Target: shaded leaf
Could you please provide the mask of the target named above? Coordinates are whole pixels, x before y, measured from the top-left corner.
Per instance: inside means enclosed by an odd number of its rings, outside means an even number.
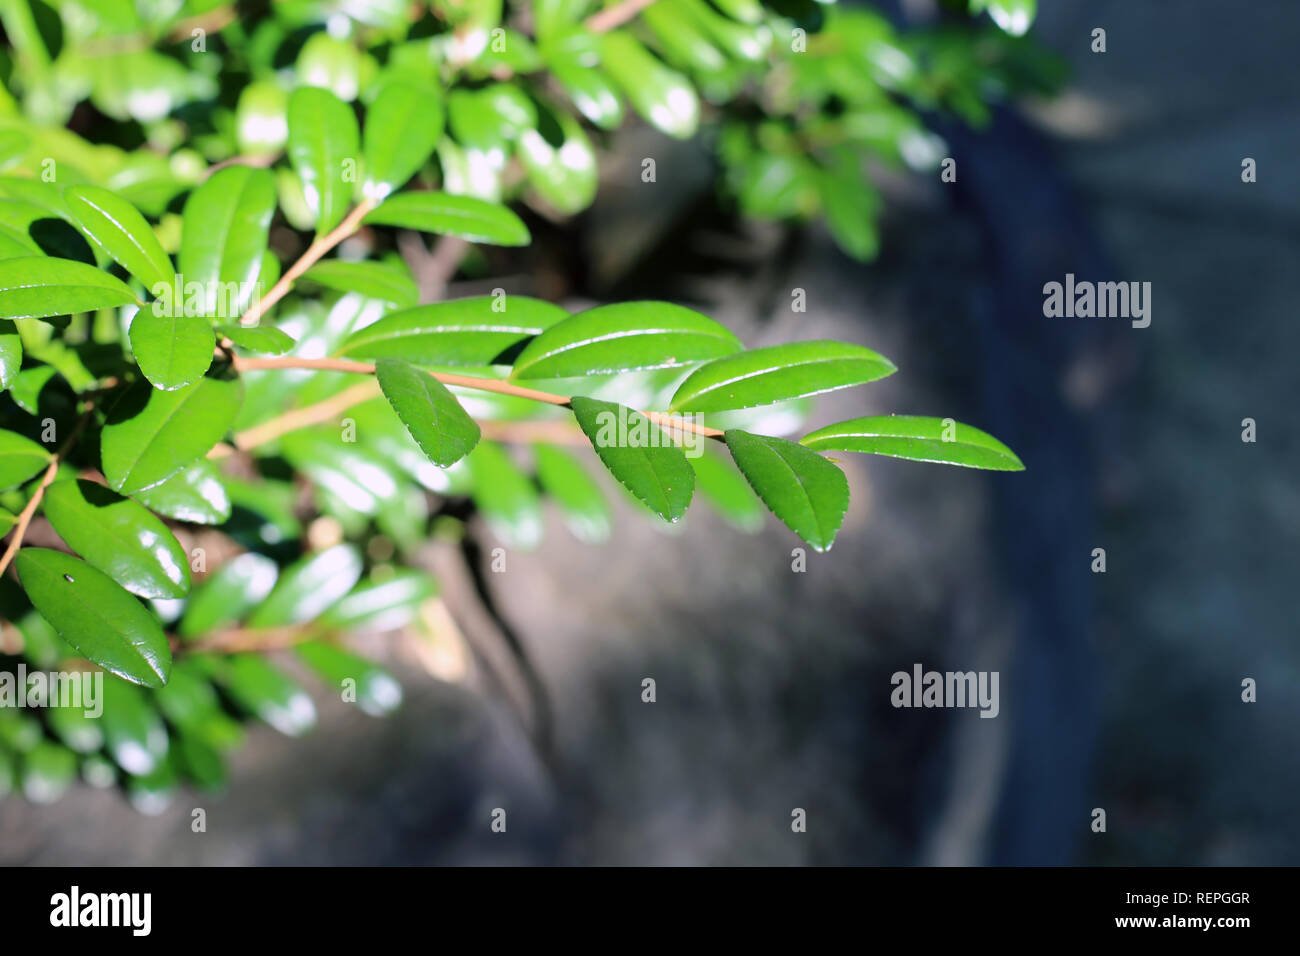
[[[577,540],[589,543],[602,543],[609,538],[611,530],[610,510],[603,492],[597,483],[573,456],[556,446],[540,444],[534,447],[538,480],[542,488],[561,508],[566,526]]]
[[[40,444],[16,433],[0,429],[0,490],[11,488],[24,482],[48,466],[53,453]]]

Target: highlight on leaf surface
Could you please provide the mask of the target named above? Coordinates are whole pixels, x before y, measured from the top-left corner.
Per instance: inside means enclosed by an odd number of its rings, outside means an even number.
[[[1011,449],[992,436],[976,428],[947,419],[918,416],[886,415],[859,418],[831,425],[808,434],[801,439],[801,445],[818,450],[838,450],[882,455],[919,461],[944,463],[976,468],[1011,471],[1024,470],[1024,465]]]

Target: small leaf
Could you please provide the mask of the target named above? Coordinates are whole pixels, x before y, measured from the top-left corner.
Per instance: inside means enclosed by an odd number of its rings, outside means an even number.
[[[437,594],[436,582],[426,573],[410,568],[396,568],[391,576],[378,580],[364,581],[340,601],[321,616],[321,623],[330,627],[346,630],[364,629],[378,631],[396,630],[410,623],[418,613],[420,603]]]
[[[1022,36],[1027,32],[1032,24],[1037,12],[1037,0],[971,0],[970,13],[977,14],[986,10],[997,26],[1005,32],[1014,36]]]
[[[74,314],[139,302],[131,290],[118,279],[94,267],[81,262],[44,256],[31,256],[0,260],[0,318],[44,318]]]
[[[723,326],[698,312],[671,303],[647,301],[601,306],[572,316],[536,336],[514,362],[513,379],[578,377],[593,374],[680,366],[732,354],[742,349],[739,340]]]
[[[702,455],[689,460],[695,472],[697,489],[722,516],[731,525],[747,532],[756,532],[762,527],[764,519],[763,505],[741,474],[721,455],[707,451]]]
[[[583,65],[573,58],[558,58],[550,62],[551,73],[564,89],[580,113],[590,122],[603,129],[615,129],[622,124],[624,114],[623,105],[614,85],[606,75],[598,69]]]
[[[225,373],[222,377],[206,376],[193,385],[174,391],[159,391],[140,381],[129,388],[109,411],[100,442],[103,471],[110,486],[121,493],[130,495],[157,486],[205,454],[225,436],[238,412],[242,398],[242,385],[237,378]]]
[[[444,385],[432,376],[396,359],[384,358],[376,362],[376,373],[381,389],[398,416],[429,459],[441,467],[448,467],[468,454],[478,442],[481,433],[479,428]]]
[[[667,521],[675,522],[683,516],[690,503],[694,488],[694,474],[682,450],[661,430],[640,413],[613,403],[578,396],[572,399],[571,406],[579,425],[590,440],[598,456],[610,471],[632,494]]]
[[[285,674],[272,666],[259,654],[236,654],[231,657],[220,675],[221,682],[227,693],[244,709],[254,714],[275,729],[289,736],[299,736],[313,728],[316,721],[316,710],[309,695]]]
[[[13,322],[6,319],[0,319],[0,392],[7,390],[13,384],[21,369],[23,353],[21,339]]]
[[[569,454],[556,446],[539,444],[534,447],[538,480],[542,488],[561,507],[566,527],[579,541],[595,544],[608,540],[611,530],[610,510],[600,487],[582,466]]]
[[[292,165],[301,180],[307,204],[316,218],[317,236],[327,233],[343,219],[350,203],[353,185],[345,176],[346,163],[356,163],[360,153],[360,136],[355,115],[350,107],[327,90],[311,87],[300,87],[291,94],[288,109],[289,135],[287,152]]]
[[[809,341],[752,350],[712,361],[693,372],[676,391],[670,406],[673,411],[708,412],[733,410],[785,401],[866,383],[893,373],[897,369],[889,360],[866,348],[834,341]]]
[[[469,241],[504,246],[524,246],[530,242],[530,233],[521,219],[505,206],[469,196],[462,196],[436,191],[403,192],[389,199],[364,217],[365,224],[395,226],[429,233],[455,236]]]
[[[65,201],[86,235],[148,289],[172,283],[175,273],[171,262],[155,235],[151,226],[134,206],[109,190],[93,186],[73,186],[64,191]]]
[[[512,295],[499,302],[495,296],[470,297],[407,309],[389,314],[351,335],[338,350],[339,355],[372,359],[388,357],[399,358],[417,365],[462,367],[512,363],[523,345],[538,334],[569,316],[567,310],[542,300]]]
[[[811,449],[848,451],[994,470],[1017,471],[1025,469],[1023,463],[1007,446],[981,430],[951,420],[930,417],[889,415],[859,418],[831,425],[813,432],[801,439],[801,444]]]
[[[443,113],[437,92],[433,87],[402,80],[386,82],[367,110],[364,128],[364,152],[366,179],[365,195],[381,201],[402,186],[427,162],[442,135]]]
[[[528,173],[529,183],[551,207],[563,214],[575,214],[588,207],[595,197],[598,177],[595,152],[580,124],[568,114],[553,114],[554,140],[549,139],[539,129],[530,127],[521,131],[518,138],[519,154]]]
[[[196,383],[211,366],[216,342],[212,327],[206,320],[182,313],[166,314],[147,307],[137,312],[130,325],[129,336],[132,350],[143,374],[158,390],[171,391]]]
[[[849,502],[849,488],[843,472],[831,462],[801,445],[779,438],[751,434],[740,430],[728,430],[724,437],[733,459],[756,493],[776,516],[817,551],[829,550],[842,522]]]
[[[224,324],[217,327],[217,331],[231,341],[235,346],[255,353],[275,355],[283,354],[293,348],[296,343],[287,333],[273,326],[244,326],[236,324]]]
[[[359,553],[349,545],[337,545],[299,561],[285,570],[268,598],[249,618],[248,626],[258,628],[287,626],[313,620],[349,592],[360,578],[362,568]]]
[[[167,759],[170,741],[165,727],[150,698],[131,684],[106,680],[104,684],[104,707],[100,720],[103,726],[107,750],[117,764],[131,776],[144,777],[154,772]]]
[[[0,490],[11,488],[21,484],[48,466],[53,453],[43,446],[23,436],[11,431],[0,429]]]
[[[168,528],[143,506],[96,483],[83,480],[54,481],[47,489],[43,504],[46,517],[64,541],[94,567],[104,572],[130,592],[146,598],[181,598],[191,589],[187,555]]]
[[[325,259],[313,266],[303,275],[304,279],[341,292],[357,292],[366,297],[390,303],[400,308],[415,307],[419,297],[418,288],[408,272],[402,268],[378,262],[368,261],[351,262],[338,259]]]
[[[472,496],[476,507],[493,534],[508,547],[523,551],[535,549],[540,542],[544,531],[540,498],[533,484],[498,443],[481,441],[466,459],[472,482]]]
[[[273,560],[255,552],[246,552],[225,563],[195,589],[187,604],[177,630],[182,638],[191,639],[205,635],[238,622],[270,594],[278,578],[278,567]]]
[[[304,661],[336,690],[342,689],[348,681],[355,694],[355,701],[362,711],[373,716],[383,716],[391,713],[399,707],[403,696],[400,684],[386,671],[374,663],[351,653],[335,645],[319,641],[308,641],[297,646],[296,651]]]
[[[106,575],[73,556],[51,550],[27,547],[20,550],[15,562],[19,577],[34,606],[54,627],[61,638],[94,663],[131,682],[154,687],[165,685],[171,666],[171,653],[165,634],[151,613],[136,599]]]
[[[200,289],[201,315],[232,319],[242,314],[256,296],[263,260],[268,248],[269,227],[276,204],[275,181],[271,171],[235,164],[218,171],[192,192],[185,204],[182,215],[182,237],[178,260],[185,287],[171,294],[171,311],[181,311],[175,299],[183,295],[189,299],[186,287]]]
[[[175,520],[205,525],[216,525],[225,522],[231,516],[231,502],[215,465],[206,459],[199,459],[161,483],[136,494],[135,497],[153,511]]]
[[[380,457],[368,448],[352,442],[343,442],[336,427],[301,429],[285,436],[281,443],[283,454],[293,466],[319,487],[353,511],[365,515],[377,515],[383,510],[385,503],[399,494],[400,488],[392,462]]]
[[[44,740],[22,755],[19,774],[23,796],[32,803],[40,805],[53,803],[59,800],[76,779],[77,759],[72,751],[51,741]],[[6,788],[0,784],[0,795]],[[5,769],[0,763],[0,770]]]
[[[699,119],[699,100],[694,87],[688,78],[669,68],[647,51],[645,47],[629,33],[617,29],[601,36],[601,63],[629,99],[639,114],[663,133],[679,139],[687,139],[695,135]]]

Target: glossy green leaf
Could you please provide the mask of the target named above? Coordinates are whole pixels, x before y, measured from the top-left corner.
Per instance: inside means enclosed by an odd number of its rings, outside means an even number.
[[[23,352],[21,339],[13,322],[6,319],[0,319],[0,392],[7,390],[16,380],[21,369]]]
[[[71,750],[50,741],[43,741],[22,756],[19,775],[24,798],[35,804],[50,804],[60,799],[76,778],[77,758]]]
[[[553,60],[550,65],[552,75],[560,84],[580,113],[590,122],[603,129],[615,129],[622,124],[624,116],[623,104],[615,86],[603,71],[566,58]]]
[[[287,152],[293,167],[301,180],[307,204],[316,218],[316,234],[321,236],[333,229],[347,213],[354,185],[347,177],[347,168],[354,168],[360,156],[360,136],[355,115],[350,107],[327,90],[311,87],[300,87],[291,94],[288,109],[289,135]]]
[[[255,552],[244,552],[225,563],[194,589],[177,629],[182,638],[191,639],[203,636],[237,623],[270,594],[278,578],[278,566],[273,560]]]
[[[54,626],[60,637],[89,660],[126,680],[152,687],[164,685],[171,667],[171,651],[160,625],[142,604],[106,575],[73,556],[51,550],[28,547],[20,550],[15,561],[20,580],[34,606]]]
[[[282,330],[273,326],[246,326],[235,324],[224,324],[217,327],[217,331],[231,341],[236,347],[260,354],[281,355],[292,349],[296,343],[289,335]]]
[[[34,441],[10,431],[0,429],[0,490],[11,488],[23,483],[47,467],[52,456],[52,451]]]
[[[442,467],[450,466],[470,452],[481,436],[480,428],[443,384],[428,374],[398,359],[384,358],[376,362],[376,375],[384,395],[410,433],[430,460]]]
[[[171,262],[155,235],[151,226],[133,205],[109,190],[94,186],[73,186],[64,191],[64,199],[86,235],[148,289],[172,283],[175,274]]]
[[[697,490],[722,516],[730,524],[744,531],[755,532],[763,526],[765,512],[762,503],[746,480],[725,457],[706,449],[705,453],[689,460],[695,472]]]
[[[304,661],[348,701],[356,703],[362,711],[373,716],[383,716],[391,713],[399,707],[402,700],[401,686],[388,672],[374,663],[349,652],[335,645],[319,641],[301,643],[296,649],[298,656]]]
[[[510,295],[505,297],[483,296],[452,300],[394,312],[351,335],[338,350],[339,355],[358,358],[399,358],[417,365],[462,367],[512,363],[526,342],[569,316],[567,311],[551,303],[523,296]]]
[[[577,396],[572,399],[571,405],[578,423],[590,440],[598,456],[609,470],[634,496],[667,521],[675,522],[683,516],[690,503],[694,488],[694,474],[682,450],[665,433],[640,413],[614,403]]]
[[[575,377],[601,373],[674,367],[729,355],[742,349],[739,340],[725,327],[696,311],[669,303],[648,301],[606,305],[579,313],[547,329],[529,343],[516,360],[512,377],[521,379]]]
[[[611,532],[611,518],[609,506],[599,485],[573,456],[557,446],[540,444],[534,447],[537,478],[544,492],[557,502],[561,509],[566,527],[580,541],[593,544],[606,542]]]
[[[347,594],[359,580],[361,573],[361,557],[350,545],[337,545],[299,561],[285,570],[268,598],[249,617],[248,626],[258,628],[287,626],[312,620]]]
[[[326,259],[314,265],[303,275],[303,279],[312,281],[327,288],[343,292],[356,292],[367,297],[390,303],[400,308],[409,308],[415,306],[419,297],[418,287],[408,271],[401,267],[373,261],[350,262],[338,259]]]
[[[124,305],[139,302],[131,290],[119,280],[105,272],[81,262],[44,256],[31,256],[0,260],[0,318],[47,318]]]
[[[842,522],[849,502],[849,488],[843,472],[832,463],[804,446],[779,438],[751,434],[740,430],[730,430],[725,433],[725,440],[735,462],[755,492],[779,519],[817,551],[829,550]]]
[[[712,412],[739,409],[794,399],[870,382],[893,373],[896,369],[892,362],[871,350],[855,345],[832,341],[809,341],[751,350],[712,361],[693,372],[674,393],[670,408],[675,411]]]
[[[237,106],[235,123],[238,146],[242,155],[259,157],[276,155],[283,149],[287,141],[287,94],[276,82],[265,80],[251,83],[244,87],[240,94]]]
[[[494,536],[508,547],[520,550],[531,550],[541,542],[543,530],[543,520],[540,497],[533,484],[498,443],[481,441],[466,459],[472,481],[472,494],[475,505]]]
[[[211,324],[204,319],[182,313],[162,314],[148,307],[137,312],[130,325],[129,334],[132,351],[144,375],[157,389],[172,391],[197,383],[212,364],[216,342]]]
[[[305,429],[286,435],[282,441],[282,452],[291,464],[314,483],[354,512],[364,515],[376,515],[383,509],[385,502],[399,494],[399,485],[393,463],[381,458],[359,443],[342,441],[337,427]]]
[[[976,468],[1009,471],[1024,470],[1024,464],[1006,445],[981,430],[947,419],[919,416],[886,415],[859,418],[831,425],[813,432],[801,439],[801,444],[812,449],[860,452],[921,461],[944,463]]]
[[[365,195],[381,201],[409,180],[429,159],[442,135],[443,114],[437,91],[431,87],[400,80],[385,83],[367,110],[364,124]]]
[[[204,525],[217,525],[227,520],[231,513],[231,502],[215,465],[206,459],[199,459],[165,481],[144,491],[136,493],[135,497],[153,511],[175,520]]]
[[[307,693],[285,674],[268,663],[262,656],[254,654],[236,654],[231,657],[220,678],[227,693],[244,709],[255,715],[277,730],[289,736],[299,736],[313,728],[316,721],[315,707]]]
[[[184,285],[179,295],[171,293],[170,311],[179,311],[174,300],[182,295],[189,304],[191,289],[197,289],[200,314],[226,319],[237,319],[257,295],[263,259],[268,247],[269,226],[276,206],[275,181],[271,171],[235,164],[218,171],[192,192],[185,204],[182,215],[183,227],[178,262]]]
[[[602,35],[600,51],[602,64],[622,90],[639,114],[659,130],[672,137],[686,140],[695,134],[699,120],[699,100],[694,87],[687,77],[669,68],[647,51],[643,45],[630,34],[620,29]]]
[[[101,440],[102,469],[110,486],[121,493],[131,495],[160,484],[203,456],[225,436],[238,412],[242,398],[242,386],[238,379],[226,373],[219,377],[210,374],[193,385],[174,391],[160,391],[143,382],[134,384],[109,411]]]
[[[507,207],[480,199],[436,191],[403,192],[389,199],[364,217],[365,224],[392,226],[436,234],[455,236],[469,241],[504,246],[524,246],[530,242],[530,233],[521,219]]]
[[[1034,20],[1037,10],[1037,0],[971,0],[970,9],[971,13],[976,14],[986,10],[997,26],[1005,32],[1014,36],[1022,36],[1028,31]]]
[[[165,762],[169,751],[170,741],[164,724],[153,704],[153,700],[138,688],[121,681],[106,679],[104,683],[104,711],[100,718],[106,741],[106,748],[116,763],[130,775],[140,777],[149,775]]]
[[[399,629],[415,619],[421,603],[437,594],[436,582],[426,573],[412,568],[396,568],[390,577],[371,579],[363,582],[320,617],[321,623],[330,627],[351,631],[361,629],[381,631]]]
[[[68,545],[94,567],[107,574],[128,591],[147,598],[181,598],[191,589],[187,554],[164,524],[140,504],[96,483],[83,480],[62,480],[49,485],[43,503],[46,517]]]
[[[223,790],[229,780],[225,763],[219,751],[202,736],[184,733],[176,743],[176,750],[179,766],[186,776],[202,790],[211,792]]]
[[[574,214],[588,207],[595,198],[598,178],[595,150],[578,122],[566,114],[555,114],[554,123],[543,129],[554,127],[552,140],[537,128],[530,127],[521,131],[518,138],[519,155],[528,174],[528,181],[549,206],[564,214]]]

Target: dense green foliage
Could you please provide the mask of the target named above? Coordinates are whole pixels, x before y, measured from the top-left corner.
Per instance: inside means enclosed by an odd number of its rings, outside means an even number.
[[[874,12],[793,0],[672,0],[599,10],[587,0],[433,0],[285,0],[260,10],[181,0],[2,0],[0,18],[9,43],[0,91],[0,531],[8,534],[0,584],[4,645],[33,667],[107,670],[102,719],[65,707],[28,712],[0,706],[0,796],[16,781],[32,800],[53,800],[78,773],[96,785],[121,780],[143,810],[156,807],[181,778],[209,788],[224,782],[222,754],[241,740],[240,713],[296,735],[314,724],[312,699],[265,652],[280,648],[374,714],[401,701],[395,680],[339,643],[356,628],[426,627],[438,586],[413,560],[450,502],[469,500],[508,549],[536,547],[548,498],[582,541],[603,542],[612,525],[600,464],[654,517],[681,520],[697,491],[734,525],[753,531],[765,506],[815,550],[830,549],[848,506],[848,482],[824,450],[862,452],[1006,471],[1023,466],[993,437],[945,418],[856,418],[794,440],[762,433],[774,414],[798,419],[813,395],[868,383],[896,371],[889,359],[859,345],[815,340],[747,351],[734,333],[696,310],[664,302],[616,302],[573,314],[552,302],[504,293],[429,302],[396,244],[402,230],[493,247],[528,246],[531,216],[559,220],[591,205],[599,184],[597,147],[633,113],[670,137],[710,134],[724,187],[748,215],[785,221],[823,216],[841,248],[859,259],[875,254],[877,198],[863,170],[868,158],[932,169],[942,154],[917,112],[948,108],[981,123],[988,99],[1051,79],[1027,41],[969,21],[904,36]],[[977,0],[1010,35],[1027,29],[1033,0]],[[25,540],[38,527],[73,554]]]

